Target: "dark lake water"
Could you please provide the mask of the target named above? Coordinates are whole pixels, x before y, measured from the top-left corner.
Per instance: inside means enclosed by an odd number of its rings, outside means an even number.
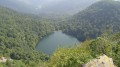
[[[63,33],[60,31],[55,31],[55,32],[49,35],[44,37],[38,44],[36,47],[36,49],[47,54],[51,54],[49,55],[53,54],[54,51],[59,47],[73,47],[74,45],[79,43],[79,41],[77,40],[78,39],[69,35],[67,35]]]

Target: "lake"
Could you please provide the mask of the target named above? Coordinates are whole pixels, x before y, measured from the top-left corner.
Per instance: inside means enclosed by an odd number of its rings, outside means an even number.
[[[37,50],[45,53],[50,55],[53,54],[54,51],[59,47],[73,47],[74,45],[79,43],[80,42],[76,39],[78,38],[72,37],[74,36],[67,35],[63,33],[61,32],[63,31],[55,31],[55,32],[51,34],[46,36],[41,40],[40,41],[36,47]]]

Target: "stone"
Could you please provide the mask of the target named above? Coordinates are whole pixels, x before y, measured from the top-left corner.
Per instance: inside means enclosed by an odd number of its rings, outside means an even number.
[[[104,55],[100,56],[98,59],[94,59],[84,65],[83,67],[115,67],[115,64],[114,66],[112,58],[107,57],[106,55]]]

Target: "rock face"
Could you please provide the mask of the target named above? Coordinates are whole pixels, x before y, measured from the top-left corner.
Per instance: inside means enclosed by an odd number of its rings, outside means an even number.
[[[115,67],[113,63],[113,62],[112,58],[107,57],[106,55],[103,55],[99,57],[99,58],[91,60],[91,61],[84,65],[82,66],[85,67]]]
[[[2,62],[6,62],[8,60],[4,57],[1,57],[0,60],[0,64]]]

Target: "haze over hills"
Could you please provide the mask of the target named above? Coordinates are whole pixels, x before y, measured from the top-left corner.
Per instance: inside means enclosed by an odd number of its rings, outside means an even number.
[[[118,32],[120,29],[120,22],[119,24],[120,20],[120,2],[118,1],[101,1],[96,3],[95,3],[90,6],[84,10],[82,11],[81,11],[70,18],[69,19],[69,20],[64,22],[67,24],[62,23],[61,22],[61,26],[63,24],[64,27],[63,28],[65,33],[72,35],[76,37],[80,40],[84,41],[87,38],[94,38],[98,36],[103,33],[106,29],[112,29],[114,33],[115,32]]]
[[[40,13],[44,14],[42,13],[49,14],[53,13],[56,14],[54,13],[59,14],[63,14],[67,13],[69,14],[73,14],[87,7],[93,3],[99,0],[69,0],[71,1],[67,0],[30,0],[32,1],[26,0],[0,0],[0,5],[5,6],[11,8],[20,12],[31,13]]]
[[[116,66],[120,67],[120,33],[118,33],[114,35],[113,33],[120,32],[120,2],[111,0],[103,0],[93,4],[87,8],[79,12],[74,14],[74,15],[67,19],[66,18],[61,20],[62,19],[51,17],[54,19],[49,19],[40,17],[32,14],[32,15],[21,13],[18,12],[24,12],[29,11],[26,13],[34,13],[33,7],[35,9],[43,10],[43,6],[39,5],[38,1],[34,0],[12,0],[6,1],[8,0],[2,0],[4,1],[0,1],[1,5],[8,6],[10,8],[0,7],[0,58],[3,57],[12,59],[0,64],[0,67],[79,67],[83,64],[88,62],[92,59],[104,54],[112,58]],[[69,48],[57,48],[57,49],[53,55],[49,56],[43,53],[36,50],[36,46],[38,42],[42,41],[42,40],[45,36],[53,33],[59,30],[60,30],[64,33],[71,35],[75,37],[81,41],[77,46],[75,43],[75,47]],[[80,2],[76,0],[72,0],[70,2],[67,0],[47,0],[47,4],[46,1],[41,0],[40,2],[44,4],[45,1],[47,7],[50,7],[50,10],[54,9],[60,9],[58,8],[56,7],[61,7],[62,11],[58,10],[58,11],[62,12],[67,12],[68,8],[68,6],[64,5],[63,5],[63,1],[64,3],[69,2],[69,4],[74,3],[74,4],[69,6],[70,7],[74,5],[79,5],[81,4],[75,4],[75,2],[74,1]],[[78,9],[77,11],[82,9],[75,6],[75,7],[72,8]],[[46,48],[42,48],[44,49],[48,49],[47,47],[51,47],[50,46],[50,42]],[[46,8],[45,12],[46,10],[48,14],[49,10]],[[58,12],[55,10],[51,11],[56,13]],[[36,3],[36,7],[34,4],[34,6],[31,4]],[[107,32],[103,34],[102,34],[105,30]],[[91,0],[86,0],[86,2],[90,1]],[[63,6],[66,6],[63,10]],[[58,5],[62,5],[60,6],[56,6]],[[71,12],[74,13],[75,11]],[[13,9],[8,9],[11,8]],[[16,10],[18,11],[13,11]]]

